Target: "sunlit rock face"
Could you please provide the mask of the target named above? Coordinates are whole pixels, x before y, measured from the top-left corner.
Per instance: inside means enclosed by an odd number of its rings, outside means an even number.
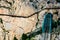
[[[25,34],[35,30],[36,29],[36,25],[38,21],[38,25],[37,28],[39,28],[42,27],[42,23],[44,18],[44,15],[47,10],[44,10],[42,12],[39,12],[38,16],[36,13],[36,14],[30,17],[27,17],[27,16],[30,16],[31,14],[35,13],[35,12],[40,11],[43,8],[47,6],[47,7],[51,7],[54,6],[51,4],[48,6],[48,5],[46,5],[46,4],[48,0],[0,0],[0,14],[16,15],[16,16],[26,16],[27,18],[10,17],[10,16],[4,16],[2,15],[0,16],[0,18],[2,18],[3,21],[3,27],[2,28],[0,28],[0,39],[3,40],[5,39],[5,40],[13,40],[15,36],[19,40],[20,40],[23,33]],[[38,38],[42,36],[38,35],[39,37]],[[39,22],[38,19],[39,19]],[[2,35],[2,34],[4,34]],[[53,0],[54,1],[54,0]],[[51,1],[52,2],[52,1]],[[42,7],[43,6],[43,7]],[[0,25],[1,26],[1,25]],[[37,38],[37,37],[36,37]],[[38,39],[37,39],[38,40]]]
[[[19,38],[20,40],[20,36],[21,37],[23,33],[27,33],[32,31],[36,28],[35,27],[37,20],[37,15],[34,15],[28,18],[19,18],[15,17],[17,18],[13,17],[5,16],[0,16],[1,19],[2,17],[4,27],[3,27],[5,30],[5,32],[3,31],[5,35],[3,35],[3,39],[0,40],[3,40],[5,38],[7,40],[9,40],[7,39],[13,40],[14,36],[16,36],[18,40]],[[1,0],[0,3],[1,7],[0,8],[0,14],[6,14],[11,15],[15,15],[19,16],[17,15],[22,16],[28,16],[34,13],[35,12],[36,12],[35,8],[29,5],[29,0],[25,1],[27,0],[23,1],[25,0]],[[9,31],[9,33],[6,33],[6,31]],[[8,37],[9,35],[9,39]],[[3,30],[3,29],[2,28],[2,30]],[[4,38],[4,36],[5,36],[5,37]],[[0,38],[1,38],[1,37],[0,36]]]

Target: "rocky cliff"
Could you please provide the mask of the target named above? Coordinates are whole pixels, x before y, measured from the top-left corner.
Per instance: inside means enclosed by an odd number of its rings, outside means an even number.
[[[33,33],[33,32],[36,32],[35,30],[36,30],[36,29],[39,31],[41,28],[42,27],[42,22],[44,18],[44,14],[45,14],[45,12],[47,12],[47,10],[42,10],[43,8],[55,7],[55,6],[59,6],[59,3],[55,5],[55,3],[53,4],[51,3],[49,5],[47,4],[47,0],[0,0],[0,17],[1,18],[3,23],[0,23],[0,40],[13,40],[15,36],[18,40],[20,40],[23,34],[27,34],[28,32],[29,34],[32,32]],[[35,40],[38,40],[42,38],[42,36],[40,34],[39,35],[37,34],[37,36],[34,37]],[[53,13],[53,10],[49,10],[49,12]],[[42,11],[40,12],[41,9]],[[54,3],[55,1],[53,1]],[[38,30],[38,28],[40,29]],[[35,38],[35,37],[37,37]],[[52,2],[52,1],[51,1]],[[59,11],[59,10],[58,10]],[[32,40],[33,40],[33,39]]]

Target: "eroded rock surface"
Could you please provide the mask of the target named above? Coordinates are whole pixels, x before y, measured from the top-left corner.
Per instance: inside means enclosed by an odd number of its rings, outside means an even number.
[[[1,34],[0,34],[0,38],[2,40],[6,39],[6,40],[13,40],[14,37],[16,36],[17,39],[20,40],[23,33],[25,34],[35,30],[35,29],[42,27],[42,22],[44,18],[44,15],[47,10],[43,10],[43,11],[39,12],[39,14],[38,15],[36,14],[35,15],[32,15],[34,13],[41,10],[42,8],[45,8],[48,7],[49,8],[49,7],[53,7],[53,4],[49,4],[49,5],[47,4],[47,0],[0,0],[0,14],[15,15],[15,16],[24,16],[25,17],[26,16],[27,18],[10,17],[10,16],[4,16],[4,15],[1,15],[0,18],[2,18],[3,21],[3,24],[2,25],[3,25],[3,27],[0,25],[1,27],[0,27],[0,32]],[[38,26],[36,27],[36,25],[38,21]],[[38,38],[42,36],[38,35],[39,36]],[[29,15],[32,15],[32,16],[29,16]],[[35,39],[38,40],[38,39]],[[38,20],[39,19],[39,21]],[[58,6],[58,5],[57,5]],[[51,12],[51,11],[50,11]],[[28,17],[29,16],[29,17]],[[37,37],[36,38],[37,38]]]

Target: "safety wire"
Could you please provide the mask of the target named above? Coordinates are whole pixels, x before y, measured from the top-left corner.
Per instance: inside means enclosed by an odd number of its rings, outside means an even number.
[[[36,14],[38,15],[41,11],[45,10],[54,9],[60,9],[60,8],[45,8],[41,10],[32,14],[28,16],[18,16],[14,15],[4,14],[0,14],[0,16],[7,16],[12,17],[23,18],[28,18]]]

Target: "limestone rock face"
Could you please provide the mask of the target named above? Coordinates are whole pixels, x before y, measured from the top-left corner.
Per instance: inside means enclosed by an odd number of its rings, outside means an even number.
[[[16,36],[18,40],[20,40],[20,38],[22,36],[23,33],[27,33],[32,31],[32,29],[35,29],[35,26],[37,21],[37,15],[34,15],[28,18],[18,18],[17,17],[15,18],[15,17],[4,16],[2,15],[2,16],[0,16],[0,18],[2,18],[4,27],[3,28],[5,29],[5,31],[3,31],[5,35],[2,35],[6,37],[3,37],[3,39],[0,40],[3,40],[5,38],[6,40],[9,40],[10,39],[10,40],[13,40],[14,36]],[[0,3],[1,4],[1,8],[0,8],[0,14],[15,15],[17,16],[18,15],[18,16],[28,16],[34,13],[35,11],[33,7],[31,7],[31,6],[27,5],[27,3],[29,0],[27,0],[27,2],[24,1],[24,0],[22,1],[22,0],[1,0]],[[7,31],[9,31],[7,32]],[[8,33],[8,32],[10,32]],[[3,29],[2,29],[3,30]],[[7,32],[7,33],[6,32]],[[9,36],[9,37],[8,37]],[[1,38],[1,37],[0,38]]]
[[[15,36],[18,40],[20,40],[23,33],[26,34],[30,32],[35,30],[35,29],[42,27],[42,22],[44,18],[44,15],[47,10],[44,10],[40,12],[39,12],[38,16],[36,13],[34,16],[33,12],[34,13],[41,10],[43,8],[49,7],[47,8],[52,7],[53,7],[53,4],[49,4],[48,6],[47,1],[49,0],[0,0],[0,18],[2,18],[3,23],[1,23],[0,25],[0,39],[2,40],[6,39],[4,40],[13,40]],[[24,16],[22,17],[14,17],[10,15],[20,16]],[[37,28],[36,27],[37,21],[38,23],[38,24]],[[42,36],[38,35],[39,37],[38,38]],[[39,18],[39,22],[38,20]],[[53,0],[53,1],[54,1],[55,0]],[[51,2],[52,2],[52,1],[51,0]],[[55,6],[56,6],[56,5],[55,4]],[[57,6],[58,6],[58,5],[57,4]],[[50,10],[50,12],[51,12],[51,11]],[[3,15],[2,16],[2,14],[3,14]],[[33,14],[33,15],[32,16],[32,14]],[[7,17],[7,15],[8,15],[8,16]],[[25,17],[27,18],[24,18]],[[1,25],[2,24],[2,27]],[[37,40],[38,40],[38,39],[37,38]]]

